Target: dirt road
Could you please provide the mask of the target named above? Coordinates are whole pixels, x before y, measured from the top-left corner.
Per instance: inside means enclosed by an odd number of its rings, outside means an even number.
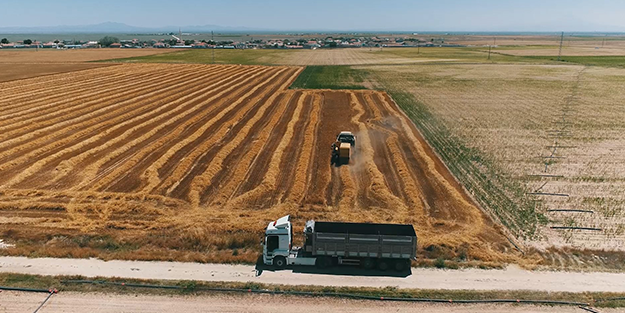
[[[80,275],[90,277],[100,276],[145,279],[251,282],[271,284],[376,287],[394,286],[400,288],[438,289],[457,290],[465,289],[476,290],[526,290],[576,292],[625,292],[625,273],[534,272],[528,271],[511,266],[505,270],[482,270],[478,269],[458,270],[446,270],[413,268],[411,275],[404,277],[383,276],[383,273],[371,272],[371,276],[363,276],[359,273],[350,272],[351,268],[343,268],[343,272],[330,274],[305,273],[303,269],[278,271],[264,271],[257,277],[255,267],[248,265],[207,264],[174,262],[103,261],[94,259],[63,259],[43,258],[31,259],[23,257],[0,257],[0,272],[7,272],[46,275]]]
[[[551,312],[574,313],[585,312],[576,307],[572,307],[521,305],[500,305],[484,304],[474,305],[389,302],[364,301],[326,298],[308,298],[289,296],[267,295],[208,295],[187,297],[182,296],[125,295],[105,294],[83,294],[71,292],[65,292],[54,295],[42,308],[39,312],[92,312],[97,313],[114,312],[273,312],[284,310],[285,306],[292,308],[306,308],[306,312],[314,313],[341,312],[429,312],[433,313],[450,312],[479,312],[483,313],[506,312],[530,313],[535,312]],[[0,297],[0,312],[32,312],[43,302],[45,295],[39,294],[8,292],[1,292]],[[601,309],[601,313],[612,312],[619,312],[618,309]]]

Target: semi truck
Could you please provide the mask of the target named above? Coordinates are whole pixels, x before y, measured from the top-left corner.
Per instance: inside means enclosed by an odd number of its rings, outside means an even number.
[[[416,260],[417,237],[413,226],[408,224],[384,224],[308,221],[304,228],[304,247],[292,247],[293,237],[291,220],[289,214],[268,224],[262,244],[263,248],[263,261],[265,265],[272,266],[281,269],[289,265],[314,266],[325,268],[337,265],[355,265],[367,269],[377,268],[383,271],[391,268],[397,271],[404,271],[410,267],[410,260]]]

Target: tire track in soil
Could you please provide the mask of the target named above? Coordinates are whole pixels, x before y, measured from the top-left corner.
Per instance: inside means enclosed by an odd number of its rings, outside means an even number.
[[[12,165],[11,173],[15,175],[7,184],[17,184],[32,174],[37,172],[50,161],[63,156],[72,150],[75,151],[92,143],[100,137],[104,136],[138,120],[157,114],[173,104],[168,100],[174,100],[179,97],[176,95],[172,95],[150,104],[159,108],[154,109],[150,106],[145,106],[142,101],[135,101],[135,108],[130,111],[122,112],[116,117],[94,125],[93,124],[61,140],[55,140],[42,138],[42,141],[47,140],[48,144],[45,146],[34,150],[26,154],[22,154],[19,158],[13,159],[12,163],[5,163],[0,166],[0,171],[6,171],[6,165]],[[148,94],[153,96],[173,90],[177,87],[182,87],[186,83],[175,83],[173,85]],[[194,80],[194,84],[202,84],[201,79],[208,77],[207,73],[200,73]],[[31,160],[37,161],[29,166],[27,162]],[[146,94],[137,98],[149,99]],[[103,131],[102,129],[110,125],[116,125]],[[15,165],[21,165],[19,169],[14,169]],[[66,168],[62,168],[61,175],[65,172]],[[158,107],[161,103],[168,105]],[[67,166],[71,166],[71,163],[65,162]],[[94,132],[99,135],[93,136]],[[119,124],[118,121],[124,121]],[[37,156],[36,160],[33,156]],[[98,147],[101,149],[105,147]]]
[[[379,201],[384,204],[381,208],[385,210],[368,210],[367,213],[369,219],[385,221],[393,221],[395,214],[398,213],[402,216],[406,216],[409,209],[403,201],[392,193],[385,181],[384,176],[373,160],[375,153],[368,132],[366,123],[359,122],[358,128],[360,136],[359,140],[362,144],[359,153],[363,156],[365,170],[371,179],[371,184],[366,187],[370,189],[370,194]],[[360,121],[361,116],[365,114],[364,104],[359,102],[354,92],[349,92],[351,104],[357,112],[353,120]]]
[[[118,107],[116,110],[104,115],[89,114],[89,115],[77,118],[78,122],[68,121],[49,127],[53,129],[60,128],[61,130],[55,135],[49,133],[49,129],[41,129],[21,137],[29,137],[24,140],[36,138],[36,140],[27,141],[24,145],[0,152],[0,171],[4,171],[8,168],[15,166],[36,158],[40,159],[48,150],[57,148],[75,139],[90,138],[89,134],[96,132],[100,132],[108,126],[114,124],[119,120],[124,120],[136,113],[135,111],[144,112],[148,109],[143,104],[140,99],[148,98],[148,96],[156,96],[167,92],[185,84],[184,82],[178,82],[174,79],[169,84],[159,86],[155,83],[151,88],[152,91],[146,94],[138,93],[137,97],[126,101],[118,102],[114,102],[111,106]],[[197,82],[209,76],[200,76],[190,81]],[[6,149],[7,142],[0,144],[0,148]],[[170,96],[165,99],[170,99],[175,98],[175,96]],[[131,104],[128,107],[123,105],[127,103]],[[161,99],[160,102],[166,102]],[[88,125],[86,129],[84,125]],[[56,139],[59,137],[63,139]]]
[[[232,155],[237,148],[242,146],[245,151],[246,139],[250,133],[255,134],[265,125],[270,118],[268,111],[274,111],[277,106],[283,106],[283,102],[275,102],[276,98],[282,95],[284,90],[290,86],[297,76],[300,71],[293,71],[287,79],[272,90],[259,101],[261,105],[258,111],[249,119],[241,121],[243,125],[242,129],[236,132],[236,136],[231,140],[227,142],[211,160],[209,166],[199,175],[194,177],[189,188],[189,196],[192,200],[197,199],[199,205],[203,205],[207,202],[202,200],[202,193],[213,180],[218,173],[224,168],[223,163],[230,157],[235,160],[238,155]],[[261,124],[260,129],[255,127],[257,123]]]
[[[288,103],[285,110],[280,120],[269,136],[269,138],[255,158],[247,172],[245,177],[235,192],[231,195],[230,199],[237,197],[259,186],[262,181],[264,176],[268,169],[271,158],[282,139],[283,135],[286,131],[288,123],[295,118],[294,114],[300,97],[306,97],[305,93],[301,91],[287,91],[288,95]],[[289,159],[287,155],[281,162],[281,174],[291,172],[286,166],[290,165],[294,166],[292,159],[288,162],[284,161]],[[292,152],[297,153],[300,149],[288,149],[287,153]],[[294,147],[292,139],[287,147]],[[298,133],[296,125],[295,138],[298,134],[303,136],[303,134]],[[297,123],[302,126],[305,122],[301,120]]]
[[[366,100],[376,111],[381,118],[371,128],[380,133],[386,133],[385,144],[386,152],[390,167],[386,170],[382,170],[382,172],[389,173],[393,176],[394,181],[401,192],[398,196],[402,197],[409,208],[408,216],[403,217],[403,219],[413,224],[423,225],[428,220],[425,218],[424,205],[428,204],[422,197],[428,191],[429,182],[425,180],[425,173],[418,173],[414,175],[409,168],[409,164],[414,166],[418,166],[418,161],[411,154],[407,154],[400,146],[405,149],[410,142],[407,138],[403,138],[401,131],[394,126],[399,123],[394,116],[384,105],[380,100],[377,94],[369,94],[365,96]],[[422,182],[427,184],[419,186],[417,182]],[[424,176],[416,176],[422,174]]]
[[[401,185],[399,177],[396,174],[396,170],[390,159],[390,152],[386,143],[388,137],[387,132],[376,129],[375,125],[381,122],[383,118],[379,109],[375,108],[375,104],[366,101],[364,92],[359,92],[355,94],[358,101],[363,104],[365,112],[358,122],[365,123],[370,127],[368,134],[370,138],[373,149],[376,153],[373,156],[373,161],[384,175],[384,179],[391,192],[396,196],[401,198],[405,198],[405,194]],[[370,194],[370,188],[360,188],[359,197],[365,207],[372,206],[379,207],[384,205]],[[360,181],[363,187],[371,185],[371,179],[366,171],[361,170],[364,165],[362,165],[359,158],[358,169],[353,171],[358,176],[356,181]],[[358,149],[361,146],[360,142],[357,140]]]
[[[320,120],[318,130],[315,137],[317,138],[314,149],[314,159],[312,159],[310,184],[303,198],[303,204],[310,205],[331,205],[333,201],[332,196],[333,184],[340,184],[338,177],[332,177],[333,173],[331,165],[331,145],[336,139],[337,134],[342,130],[349,129],[350,121],[347,117],[350,116],[351,109],[349,100],[347,95],[343,92],[325,91],[321,92],[322,98],[320,110]]]
[[[213,103],[204,103],[209,99],[216,98],[231,83],[245,82],[243,75],[255,71],[234,71],[226,78],[217,79],[206,81],[194,88],[185,87],[185,92],[199,94],[190,101],[183,103],[175,109],[174,113],[179,110],[183,112],[163,124],[151,118],[146,118],[144,122],[138,121],[135,125],[144,125],[140,128],[130,125],[126,128],[121,128],[110,136],[101,138],[90,147],[79,153],[83,157],[79,160],[75,157],[69,161],[73,166],[72,172],[65,176],[65,181],[58,184],[71,185],[68,181],[76,180],[80,177],[87,167],[98,167],[96,176],[84,187],[92,187],[91,182],[106,186],[99,189],[108,190],[107,185],[112,178],[104,179],[114,171],[119,169],[126,162],[131,162],[135,159],[140,158],[137,162],[153,161],[150,155],[153,149],[159,148],[159,144],[163,144],[179,133],[183,129],[188,130],[192,122],[202,117],[203,112],[210,112],[220,109]],[[127,131],[134,129],[134,133],[147,133],[156,128],[149,123],[157,123],[158,131],[144,141],[136,143],[135,138]],[[122,174],[137,176],[141,168],[138,162],[132,170]],[[117,190],[114,187],[112,191],[130,191],[135,182],[125,181],[126,187]],[[95,152],[95,148],[106,144],[110,145],[109,149],[99,149]],[[86,150],[91,155],[83,155]],[[119,152],[111,153],[112,148]],[[180,98],[178,98],[175,102],[180,102]],[[127,136],[121,137],[124,133]]]
[[[208,203],[210,200],[210,206],[223,206],[234,196],[240,194],[240,190],[249,190],[249,185],[259,183],[267,169],[267,161],[277,146],[288,122],[292,117],[297,101],[302,93],[298,91],[285,91],[275,99],[280,102],[280,106],[271,112],[272,120],[262,130],[259,135],[253,135],[247,140],[252,142],[252,145],[240,160],[235,161],[233,157],[229,157],[224,165],[225,169],[234,169],[223,173],[219,173],[212,180],[203,194],[203,203]],[[245,150],[246,142],[240,145],[242,150]],[[257,133],[252,130],[252,134]]]
[[[215,123],[195,133],[194,136],[187,139],[185,145],[191,148],[190,152],[186,155],[184,159],[176,159],[170,162],[173,169],[172,173],[157,186],[156,193],[170,196],[181,199],[186,199],[190,185],[192,179],[206,168],[207,164],[202,164],[202,161],[207,162],[217,151],[217,145],[225,140],[225,135],[229,135],[233,133],[244,124],[239,122],[242,116],[249,114],[250,110],[256,112],[261,104],[258,99],[266,96],[267,90],[260,87],[272,86],[270,89],[275,91],[278,86],[274,83],[287,73],[289,69],[283,68],[276,72],[269,78],[259,84],[255,84],[253,88],[229,106],[229,109],[223,111],[213,119]],[[164,177],[163,172],[167,171],[167,167],[163,167],[159,173],[160,177]],[[227,121],[233,121],[231,124]],[[210,152],[212,154],[207,157]]]

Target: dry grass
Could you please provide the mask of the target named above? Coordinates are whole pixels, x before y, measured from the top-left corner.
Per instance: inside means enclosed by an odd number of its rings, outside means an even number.
[[[561,53],[562,56],[625,56],[625,45],[601,47],[601,45],[597,46],[587,46],[563,46]],[[539,49],[525,48],[516,50],[512,48],[506,49],[494,49],[495,52],[517,56],[558,56],[560,53],[559,46],[551,46]]]
[[[414,224],[420,237],[419,256],[482,262],[508,262],[518,260],[499,228],[471,201],[409,121],[385,93],[372,91],[287,90],[301,69],[294,67],[178,65],[126,65],[81,72],[79,79],[67,73],[3,84],[7,97],[0,100],[0,126],[4,131],[0,138],[0,238],[17,245],[1,253],[15,255],[227,262],[254,262],[258,255],[257,243],[268,220],[291,213],[298,229],[309,219],[403,223]],[[359,133],[355,157],[350,165],[337,168],[330,165],[330,145],[339,131],[347,129]],[[50,103],[37,100],[54,97],[50,93],[66,95]],[[29,89],[28,98],[21,93]]]

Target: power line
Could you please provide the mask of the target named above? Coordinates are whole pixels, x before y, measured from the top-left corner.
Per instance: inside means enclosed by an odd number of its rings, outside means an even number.
[[[561,36],[560,44],[559,48],[559,52],[557,60],[558,61],[562,60],[561,59],[561,55],[563,42],[563,34],[564,34],[562,31]]]

